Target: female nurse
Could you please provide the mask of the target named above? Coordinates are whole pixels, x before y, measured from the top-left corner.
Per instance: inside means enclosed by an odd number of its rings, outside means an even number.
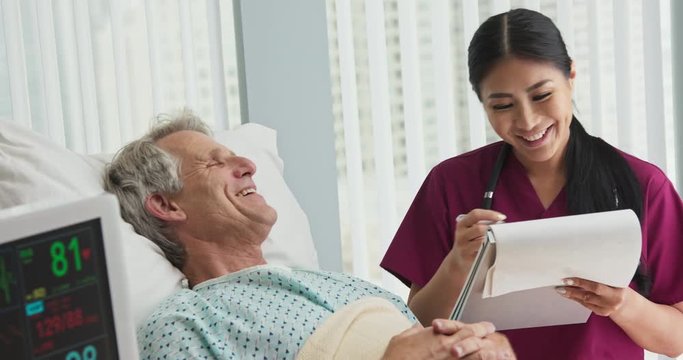
[[[449,316],[485,233],[484,221],[520,221],[620,209],[632,209],[640,219],[643,242],[640,264],[629,288],[616,288],[579,278],[563,279],[566,286],[558,288],[558,294],[578,303],[593,311],[586,323],[504,331],[520,359],[644,359],[643,349],[672,356],[683,353],[683,202],[663,172],[655,166],[612,147],[601,139],[588,134],[573,114],[572,97],[576,71],[559,31],[549,18],[535,11],[517,9],[491,17],[481,25],[474,35],[468,50],[469,79],[484,108],[491,126],[503,140],[447,160],[432,169],[417,194],[381,264],[410,287],[409,306],[423,324]]]

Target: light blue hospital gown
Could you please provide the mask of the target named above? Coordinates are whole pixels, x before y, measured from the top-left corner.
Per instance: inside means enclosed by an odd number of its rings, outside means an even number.
[[[375,296],[387,299],[412,321],[417,320],[399,297],[367,282],[345,274],[308,270],[294,270],[277,266],[263,265],[249,268],[201,283],[191,289],[184,289],[165,300],[138,331],[138,342],[142,359],[293,359],[307,339],[323,321],[336,310],[358,299],[369,296]]]

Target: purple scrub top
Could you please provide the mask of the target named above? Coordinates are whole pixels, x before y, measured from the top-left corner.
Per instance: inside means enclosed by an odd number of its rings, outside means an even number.
[[[456,216],[481,206],[482,198],[502,142],[498,142],[444,161],[431,170],[417,194],[380,265],[400,279],[408,286],[413,283],[422,287],[428,282],[452,247]],[[640,182],[643,195],[643,209],[642,220],[643,246],[641,261],[647,268],[652,281],[650,300],[656,303],[671,305],[683,301],[683,202],[664,173],[654,165],[621,152]],[[502,331],[508,337],[519,359],[643,359],[643,349],[636,344],[609,318],[591,314],[588,323]],[[512,153],[503,167],[493,200],[492,209],[505,214],[508,222],[547,218],[568,215],[566,194],[564,188],[546,210],[543,206],[521,164]]]

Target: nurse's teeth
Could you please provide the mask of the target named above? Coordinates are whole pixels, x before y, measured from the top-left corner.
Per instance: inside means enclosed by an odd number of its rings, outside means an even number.
[[[547,128],[542,131],[538,133],[528,137],[525,137],[523,136],[524,139],[528,141],[535,141],[543,137],[547,130]]]

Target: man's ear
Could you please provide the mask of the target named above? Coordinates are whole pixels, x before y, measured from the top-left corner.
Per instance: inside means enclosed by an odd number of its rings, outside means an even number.
[[[146,197],[144,205],[145,209],[158,219],[168,222],[184,221],[187,217],[184,211],[174,202],[169,199],[165,196],[160,194],[152,194]]]

